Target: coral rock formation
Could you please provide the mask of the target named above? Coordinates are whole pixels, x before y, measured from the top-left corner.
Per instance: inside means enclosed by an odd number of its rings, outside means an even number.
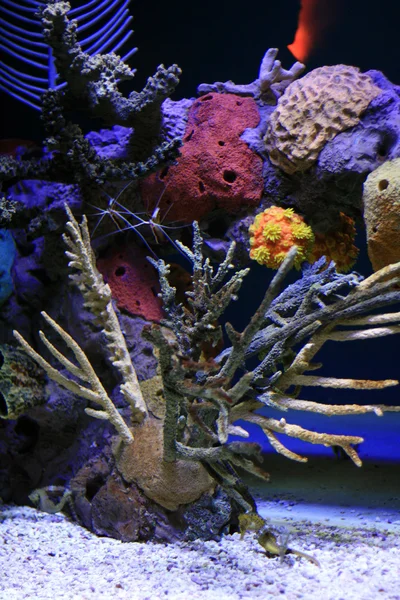
[[[163,421],[155,418],[148,418],[141,426],[135,427],[135,439],[131,445],[125,445],[121,454],[117,459],[118,469],[127,483],[135,482],[147,497],[168,510],[177,510],[180,505],[194,502],[205,492],[213,492],[215,487],[215,482],[199,462],[191,462],[180,460],[173,462],[164,462],[163,457]]]
[[[138,248],[132,245],[122,247],[118,246],[110,249],[106,255],[97,261],[97,266],[111,289],[113,297],[116,301],[118,308],[125,310],[131,314],[139,316],[147,320],[159,322],[164,315],[157,294],[159,290],[159,285],[157,275],[153,268],[146,259],[146,254]]]
[[[317,159],[319,153],[325,144],[334,138],[338,133],[356,125],[360,121],[360,116],[366,109],[372,100],[383,91],[376,86],[368,75],[360,73],[359,68],[343,65],[334,65],[317,68],[302,78],[291,83],[279,100],[276,108],[271,117],[264,140],[272,163],[278,166],[287,173],[307,170]]]
[[[188,121],[179,158],[177,164],[147,178],[141,182],[141,191],[145,205],[151,210],[159,205],[161,215],[165,215],[170,222],[175,221],[191,223],[195,220],[200,220],[216,208],[222,208],[232,214],[237,214],[249,207],[256,207],[260,202],[263,186],[261,158],[253,152],[240,137],[246,128],[256,127],[259,121],[259,115],[256,103],[252,98],[243,98],[233,94],[207,94],[194,102],[189,112]]]
[[[375,271],[385,266],[400,260],[400,245],[399,241],[400,221],[400,158],[386,162],[372,172],[365,181],[363,197],[364,207],[364,218],[367,230],[368,252],[372,265]]]

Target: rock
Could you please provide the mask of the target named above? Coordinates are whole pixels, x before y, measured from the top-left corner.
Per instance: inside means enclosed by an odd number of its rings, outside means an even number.
[[[92,459],[85,464],[71,481],[74,511],[74,519],[78,519],[85,527],[96,534],[130,542],[151,540],[155,542],[169,543],[179,540],[194,540],[200,538],[204,540],[217,540],[228,527],[232,531],[237,530],[238,514],[238,507],[221,487],[201,493],[199,498],[187,504],[181,504],[172,511],[158,504],[147,496],[134,480],[127,482],[118,470],[109,459],[106,452],[103,456]],[[193,473],[192,463],[179,460],[181,472],[186,466],[188,487]],[[137,470],[154,467],[154,463],[145,460],[141,468],[139,464]],[[152,473],[151,469],[147,474],[147,479],[151,481]],[[137,462],[143,460],[144,456],[135,456]],[[156,479],[161,471],[156,470]],[[147,439],[149,448],[152,440]]]
[[[134,428],[134,439],[133,443],[124,447],[121,451],[115,449],[117,468],[127,483],[135,482],[145,494],[149,498],[168,510],[177,510],[180,505],[191,503],[200,498],[203,493],[213,491],[215,483],[201,464],[193,461],[178,460],[172,463],[163,461],[163,424],[161,420],[149,417],[141,425]]]
[[[388,264],[400,261],[400,158],[386,162],[372,172],[365,181],[363,197],[364,207],[364,218],[367,230],[368,254],[375,272]]]

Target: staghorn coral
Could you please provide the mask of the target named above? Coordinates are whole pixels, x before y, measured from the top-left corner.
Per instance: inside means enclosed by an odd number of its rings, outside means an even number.
[[[314,240],[314,235],[311,228],[305,223],[303,218],[295,213],[291,208],[285,209],[273,206],[256,215],[254,222],[249,226],[250,240],[250,257],[261,264],[274,269],[278,268],[286,257],[293,246],[298,247],[294,265],[298,270],[304,260],[308,259]]]
[[[175,291],[168,283],[169,268],[162,260],[152,261],[160,273],[162,293],[167,318],[163,323],[164,327],[154,325],[144,334],[158,347],[166,405],[164,428],[164,460],[171,462],[180,459],[201,461],[245,511],[252,511],[249,496],[236,474],[235,467],[239,466],[261,477],[265,476],[254,463],[258,454],[257,445],[241,442],[227,443],[228,435],[235,434],[246,438],[248,434],[235,423],[239,418],[260,425],[275,450],[294,460],[303,461],[307,459],[288,450],[276,437],[277,433],[299,438],[310,443],[341,447],[359,467],[361,461],[354,446],[363,440],[357,436],[317,433],[287,422],[285,418],[278,420],[259,415],[255,411],[266,406],[272,406],[286,412],[290,409],[333,414],[360,414],[371,411],[380,416],[386,410],[399,411],[400,407],[344,405],[334,406],[298,399],[286,393],[290,387],[316,386],[357,389],[379,389],[398,384],[397,380],[376,381],[332,378],[304,375],[306,371],[320,368],[311,361],[326,340],[346,341],[384,336],[399,332],[400,312],[370,317],[369,310],[399,301],[400,263],[394,265],[364,280],[355,273],[347,276],[337,274],[332,263],[323,271],[324,259],[304,270],[303,278],[279,294],[280,286],[295,260],[297,249],[291,248],[271,283],[259,307],[242,333],[236,332],[228,323],[225,330],[233,345],[211,361],[201,361],[198,341],[200,335],[216,343],[222,331],[212,324],[231,299],[235,299],[247,270],[236,272],[223,284],[228,275],[234,250],[234,243],[222,264],[214,271],[209,260],[202,257],[202,240],[199,230],[195,225],[193,251],[179,244],[193,264],[194,291],[188,294],[188,309],[174,303]],[[252,370],[246,369],[246,360],[261,354],[258,365]],[[338,325],[350,328],[343,331],[335,331]],[[166,334],[165,326],[174,333],[174,338]]]
[[[300,79],[290,84],[278,101],[277,106],[271,116],[264,140],[271,162],[279,167],[288,174],[309,169],[317,159],[320,152],[326,143],[331,140],[339,133],[358,124],[361,116],[372,100],[383,91],[376,86],[368,75],[360,73],[359,68],[343,65],[332,65],[315,69]]]
[[[364,218],[367,231],[368,252],[373,268],[377,270],[391,263],[397,262],[400,258],[399,232],[400,224],[400,207],[399,203],[400,191],[400,158],[391,161],[387,161],[370,173],[365,182],[363,190]]]

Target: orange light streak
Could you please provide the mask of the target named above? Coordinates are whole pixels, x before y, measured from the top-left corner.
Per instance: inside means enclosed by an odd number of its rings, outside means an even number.
[[[335,20],[335,6],[338,0],[301,0],[301,6],[299,16],[298,26],[293,43],[287,46],[297,60],[304,62],[308,59],[310,55],[320,43],[326,30]]]

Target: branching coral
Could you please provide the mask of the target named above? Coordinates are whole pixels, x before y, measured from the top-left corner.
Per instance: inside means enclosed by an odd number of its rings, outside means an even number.
[[[166,404],[166,416],[164,424],[164,455],[167,462],[182,458],[201,461],[245,510],[249,510],[249,503],[234,473],[234,467],[238,465],[260,476],[260,470],[252,463],[258,452],[253,443],[226,443],[230,433],[247,437],[247,433],[234,423],[240,419],[258,424],[265,433],[275,450],[295,460],[308,460],[290,451],[277,439],[276,434],[283,434],[313,443],[342,447],[357,465],[361,463],[354,445],[363,441],[361,437],[318,433],[293,424],[256,414],[255,410],[269,405],[284,411],[290,408],[332,415],[371,412],[380,415],[386,410],[400,410],[400,407],[347,405],[333,406],[297,399],[285,392],[291,387],[316,386],[361,389],[377,389],[398,384],[393,380],[375,381],[318,377],[303,374],[321,367],[311,361],[326,340],[342,341],[383,336],[399,332],[400,312],[371,317],[368,313],[373,309],[399,301],[400,264],[393,265],[364,280],[356,274],[346,275],[336,274],[333,262],[323,271],[324,258],[304,270],[302,279],[279,293],[284,278],[295,262],[297,249],[292,247],[271,283],[258,309],[242,333],[236,332],[230,324],[226,324],[226,332],[232,344],[213,361],[201,361],[198,341],[199,335],[216,343],[221,331],[212,324],[231,299],[235,299],[247,270],[234,274],[223,284],[230,267],[234,249],[232,244],[225,260],[215,274],[209,260],[202,257],[202,240],[199,229],[194,227],[194,251],[180,245],[193,264],[194,291],[190,293],[190,305],[188,309],[175,304],[175,289],[168,284],[168,266],[161,260],[152,263],[159,269],[165,309],[168,317],[163,326],[153,325],[146,335],[159,349]],[[256,355],[263,356],[251,372],[245,362]],[[340,325],[351,329],[336,330]]]
[[[324,269],[324,258],[304,269],[302,278],[279,293],[284,279],[296,260],[297,247],[291,248],[267,290],[258,308],[243,331],[239,334],[229,323],[224,326],[231,345],[214,359],[205,359],[201,351],[202,343],[210,342],[215,346],[223,335],[216,321],[235,298],[249,269],[231,273],[235,244],[231,245],[222,263],[215,269],[202,253],[203,242],[198,225],[194,223],[194,241],[192,250],[179,243],[181,249],[193,265],[192,286],[185,305],[176,302],[176,289],[168,282],[169,268],[163,260],[150,260],[159,271],[166,321],[145,328],[144,335],[158,348],[159,370],[165,402],[165,415],[159,425],[163,427],[163,465],[184,460],[201,463],[216,482],[220,483],[245,512],[254,512],[254,501],[236,473],[238,466],[260,477],[269,478],[256,464],[260,457],[260,446],[246,442],[227,442],[230,433],[246,438],[249,434],[236,422],[240,419],[260,425],[275,450],[294,460],[303,461],[307,459],[288,450],[275,434],[283,434],[317,444],[341,447],[358,466],[361,461],[354,446],[363,441],[361,437],[318,433],[287,422],[286,418],[274,419],[255,413],[260,408],[272,406],[286,412],[290,409],[333,415],[360,414],[373,411],[378,416],[389,410],[399,411],[400,407],[377,405],[329,405],[297,399],[300,389],[309,386],[362,389],[378,389],[398,384],[396,380],[377,381],[323,377],[306,374],[319,368],[312,359],[327,340],[347,341],[385,336],[400,332],[400,312],[372,315],[370,311],[400,301],[400,262],[385,268],[364,280],[358,274],[342,275],[336,273],[333,262]],[[79,227],[69,210],[68,235],[64,237],[67,244],[73,283],[80,289],[86,304],[95,315],[105,334],[113,365],[120,372],[123,382],[121,390],[130,402],[134,420],[149,419],[118,322],[112,307],[110,290],[96,270],[85,219]],[[78,365],[70,361],[41,333],[41,338],[48,350],[75,379],[68,378],[48,363],[17,334],[17,338],[27,352],[54,380],[81,396],[100,405],[103,410],[85,409],[90,415],[109,420],[114,424],[123,443],[115,454],[118,468],[132,440],[132,430],[127,426],[111,401],[85,355],[73,339],[45,314],[47,321],[64,340],[75,355]],[[259,356],[258,364],[250,371],[247,360]]]
[[[176,138],[163,142],[160,129],[162,124],[161,104],[174,90],[179,81],[180,70],[176,65],[166,68],[160,64],[154,76],[149,78],[141,92],[132,91],[127,99],[118,89],[118,83],[123,80],[131,80],[135,72],[114,53],[91,55],[82,51],[76,35],[76,22],[68,19],[69,3],[50,0],[40,10],[43,29],[43,37],[52,49],[57,70],[67,85],[61,90],[48,90],[42,97],[42,116],[47,136],[46,145],[51,152],[47,158],[39,161],[17,160],[11,157],[1,157],[0,162],[0,180],[7,181],[17,178],[45,179],[86,184],[95,182],[100,184],[107,180],[128,179],[132,180],[151,173],[177,157],[180,140]],[[76,123],[68,122],[66,115],[69,110],[85,110],[105,121],[134,128],[130,161],[106,160],[99,157],[84,136],[82,130]]]
[[[110,359],[114,367],[120,374],[122,381],[120,391],[131,406],[133,421],[142,421],[147,412],[140,388],[118,320],[112,304],[111,291],[96,268],[95,258],[90,245],[90,238],[85,218],[80,227],[67,206],[68,220],[67,227],[70,235],[64,235],[64,240],[69,249],[66,253],[69,260],[69,267],[75,271],[70,275],[72,281],[84,296],[85,306],[95,315],[97,324],[103,330]],[[53,345],[41,330],[40,338],[50,353],[75,379],[69,378],[62,374],[33,349],[17,331],[13,332],[16,338],[25,350],[46,372],[49,377],[65,388],[82,397],[101,406],[103,410],[89,408],[84,409],[88,415],[101,419],[108,419],[116,428],[122,439],[129,443],[134,437],[111,400],[85,354],[71,336],[66,332],[48,315],[43,312],[43,316],[47,322],[62,339],[74,355],[78,365],[72,362]]]
[[[305,67],[301,62],[295,62],[289,70],[283,69],[280,61],[275,59],[279,50],[275,48],[271,48],[266,51],[261,63],[258,77],[253,83],[242,85],[238,85],[231,81],[223,82],[218,82],[211,84],[201,84],[198,88],[199,94],[206,94],[211,92],[226,93],[230,93],[245,96],[251,96],[263,103],[270,104],[276,104],[277,99],[281,96],[288,85],[292,82],[304,71]]]

